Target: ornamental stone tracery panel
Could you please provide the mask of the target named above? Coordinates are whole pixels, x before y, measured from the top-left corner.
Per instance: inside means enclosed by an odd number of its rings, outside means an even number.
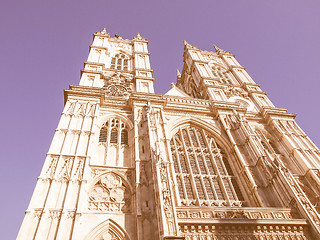
[[[178,192],[179,200],[178,205],[183,206],[243,206],[244,200],[225,154],[223,150],[211,135],[205,131],[196,127],[188,126],[179,129],[177,133],[172,138],[170,142],[171,149],[176,181],[178,186]]]
[[[88,194],[89,198],[88,205],[88,210],[92,211],[107,212],[129,212],[131,203],[131,195],[129,187],[124,182],[122,178],[118,175],[112,172],[108,172],[100,177],[98,181],[91,187]]]

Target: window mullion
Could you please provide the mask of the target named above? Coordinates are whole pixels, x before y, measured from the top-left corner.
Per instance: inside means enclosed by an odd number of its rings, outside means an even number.
[[[201,171],[198,161],[196,161],[197,165],[199,170],[198,170],[200,174],[200,179],[201,179],[200,183],[201,183],[204,194],[207,201],[207,203],[210,199],[205,186],[203,178],[206,177],[208,177],[209,172],[210,174],[208,167],[207,168],[206,163],[203,151],[203,146],[202,148],[201,143],[198,137],[197,131],[198,132],[199,130],[194,128],[193,130],[195,135],[195,137],[199,147],[198,147],[200,151],[198,152],[200,153],[195,154],[196,160],[197,158],[198,160],[197,155],[201,158],[205,168],[207,174],[205,176]],[[201,135],[201,132],[200,133]]]
[[[122,122],[119,118],[117,129],[116,127],[117,131],[117,142],[116,147],[117,145],[116,152],[116,166],[118,166],[120,158],[120,154],[121,140],[121,128]]]
[[[217,176],[211,176],[208,178],[211,185],[211,188],[215,196],[215,199],[213,200],[219,200],[218,195],[215,188],[212,178]]]
[[[107,129],[107,137],[106,146],[105,144],[106,149],[104,159],[104,165],[108,164],[107,163],[107,154],[110,143],[111,133],[112,126],[111,125],[112,121],[113,120],[109,119],[107,121],[108,128]]]
[[[217,147],[216,143],[213,138],[210,138],[210,142],[209,143],[207,137],[206,137],[204,138],[208,147],[212,162],[217,174],[217,178],[219,185],[220,183],[220,188],[224,196],[224,199],[227,200],[228,205],[230,206],[230,200],[229,200],[227,192],[223,182],[223,180],[221,176],[216,163],[215,160],[216,159],[214,155],[213,154],[213,150],[211,148],[211,142],[212,140],[214,144],[217,149]],[[204,130],[202,130],[203,135],[206,136]]]
[[[186,145],[185,144],[185,143],[182,131],[183,130],[179,129],[180,134],[183,147],[186,159],[189,176],[188,176],[190,180],[193,193],[194,197],[198,203],[200,203],[199,200],[198,194],[197,194],[195,182],[194,177],[192,173],[192,169],[191,169],[189,157]],[[189,140],[190,142],[190,138],[188,130],[187,132]]]
[[[207,190],[204,183],[204,178],[208,176],[205,175],[202,175],[200,176],[202,188],[206,199],[207,204],[210,199],[209,196],[207,192]]]
[[[124,67],[123,62],[123,58],[121,58],[121,70],[123,70],[123,65]]]
[[[173,138],[173,142],[174,152],[171,151],[172,156],[174,153],[175,155],[175,160],[177,163],[177,164],[179,171],[175,176],[176,177],[175,181],[177,185],[175,188],[177,197],[178,204],[181,205],[181,197],[185,197],[183,199],[185,200],[187,195],[186,194],[185,186],[184,183],[183,178],[181,175],[182,171],[180,161],[178,155],[178,151],[177,144],[174,136]],[[184,194],[183,195],[185,196],[180,196],[180,191],[178,182],[177,178],[181,179],[180,180],[182,190]],[[172,157],[171,157],[174,166],[175,164],[173,161]],[[175,168],[173,165],[174,171],[175,173]],[[171,150],[171,148],[169,149]]]
[[[233,196],[233,200],[231,201],[239,201],[239,200],[238,198],[235,190],[231,180],[233,180],[231,179],[235,177],[229,175],[227,178],[228,183]]]
[[[177,198],[179,205],[182,205],[182,201],[185,201],[187,199],[187,195],[184,181],[183,176],[182,174],[176,174],[176,178],[179,178],[179,182],[180,181],[183,194],[183,196],[180,196],[180,191],[178,181],[178,179],[176,179],[178,187],[177,185],[177,188],[178,192],[177,192],[178,197]],[[185,198],[182,198],[183,197]]]

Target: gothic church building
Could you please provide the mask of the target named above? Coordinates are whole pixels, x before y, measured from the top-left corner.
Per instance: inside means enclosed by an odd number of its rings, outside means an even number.
[[[215,52],[202,50],[184,41],[183,70],[177,76],[177,81],[165,95],[154,93],[154,80],[148,50],[148,41],[139,34],[131,40],[123,39],[117,34],[113,39],[105,29],[94,34],[88,58],[84,64],[79,85],[72,85],[65,92],[65,106],[20,230],[17,239],[22,240],[169,240],[307,240],[320,239],[320,151],[295,122],[295,115],[282,108],[277,108],[237,61],[234,55],[215,46]]]

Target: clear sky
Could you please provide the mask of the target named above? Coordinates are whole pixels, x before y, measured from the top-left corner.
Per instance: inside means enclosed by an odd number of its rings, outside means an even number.
[[[320,0],[198,0],[138,0],[93,0],[89,1],[77,0],[27,0],[5,0],[0,3],[0,31],[1,123],[1,166],[0,170],[1,208],[0,225],[2,226],[1,239],[15,239],[29,202],[60,116],[63,106],[63,89],[69,85],[79,83],[80,70],[87,57],[89,46],[92,42],[92,34],[105,28],[112,35],[117,34],[125,38],[132,39],[138,32],[149,41],[149,51],[151,55],[151,65],[154,70],[156,93],[164,93],[171,88],[170,83],[176,81],[176,69],[182,69],[183,39],[204,50],[213,50],[213,44],[233,53],[241,64],[268,95],[277,107],[287,108],[289,112],[297,113],[297,122],[318,146],[320,145],[319,106],[319,98],[320,74],[319,70],[320,38]]]

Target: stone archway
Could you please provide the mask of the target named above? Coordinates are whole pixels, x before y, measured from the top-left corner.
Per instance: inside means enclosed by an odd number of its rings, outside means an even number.
[[[130,240],[130,239],[128,235],[117,223],[110,219],[107,220],[101,223],[93,229],[90,232],[85,239],[86,240]]]

